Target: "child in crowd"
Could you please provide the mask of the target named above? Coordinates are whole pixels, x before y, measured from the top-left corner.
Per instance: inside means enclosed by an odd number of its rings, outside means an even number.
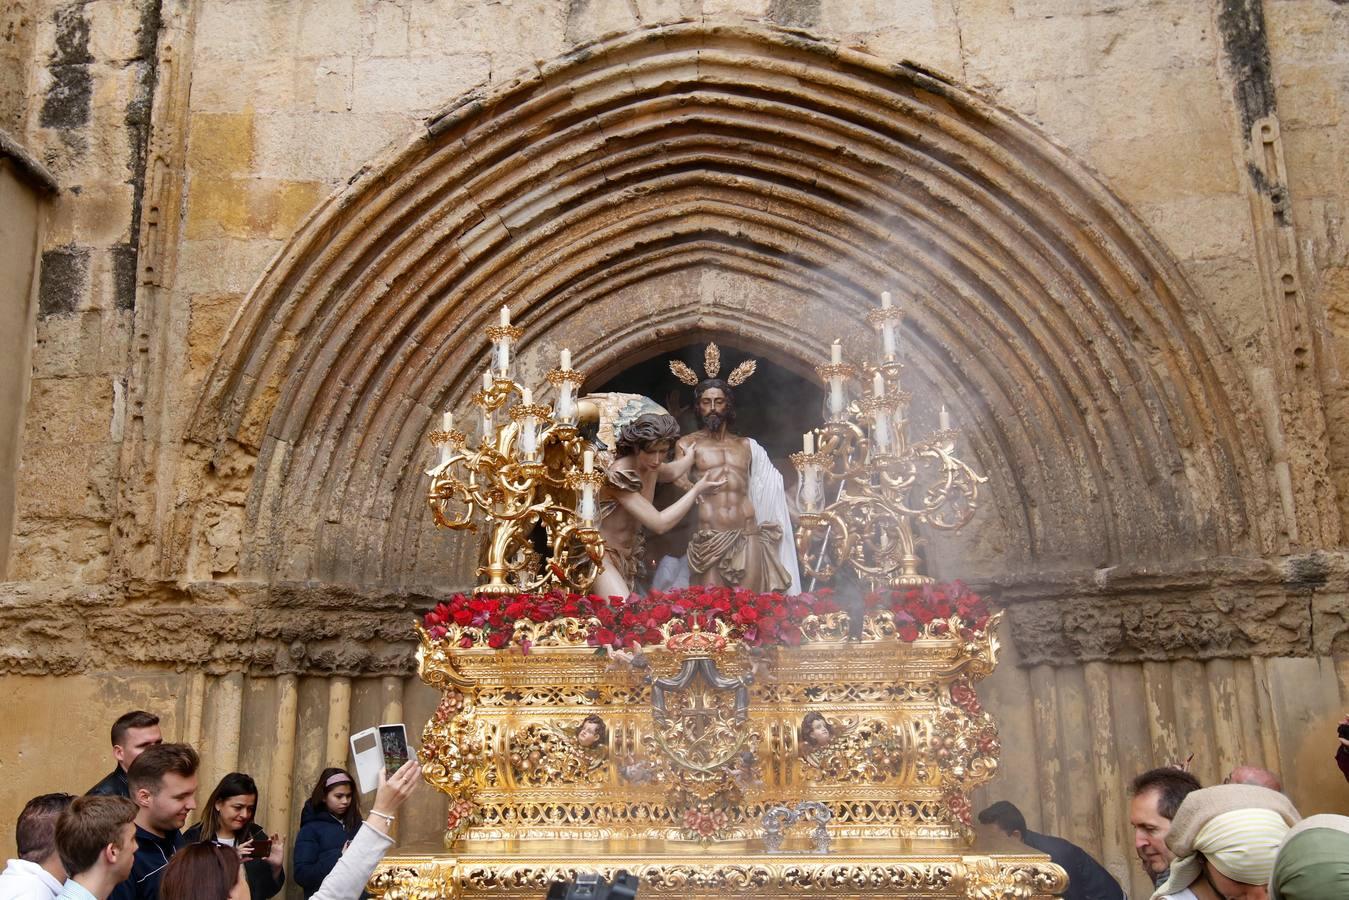
[[[355,836],[363,819],[352,776],[344,769],[332,767],[323,770],[309,800],[304,805],[293,857],[295,881],[303,888],[305,900],[314,894],[339,860],[348,842]]]
[[[258,791],[255,781],[247,774],[235,772],[225,776],[211,794],[203,808],[200,821],[185,832],[185,840],[190,843],[210,842],[234,848],[243,862],[244,875],[253,900],[266,900],[279,892],[285,883],[283,864],[284,843],[279,835],[269,835],[254,820],[258,799]]]

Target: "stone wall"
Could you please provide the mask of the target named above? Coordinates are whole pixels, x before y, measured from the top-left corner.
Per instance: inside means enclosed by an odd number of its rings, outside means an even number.
[[[418,498],[437,412],[462,407],[484,357],[480,328],[504,300],[528,331],[521,360],[536,374],[566,345],[597,383],[649,356],[711,337],[808,374],[836,334],[856,348],[873,340],[860,318],[882,288],[902,297],[917,429],[931,426],[938,397],[951,404],[992,496],[977,527],[933,548],[939,574],[966,577],[1011,607],[1009,639],[1021,663],[998,672],[1011,768],[1036,774],[1019,797],[1050,796],[1040,824],[1091,846],[1099,823],[1078,813],[1149,758],[1210,739],[1215,761],[1245,756],[1310,767],[1311,730],[1335,715],[1331,658],[1349,656],[1349,572],[1341,537],[1349,505],[1342,342],[1348,339],[1346,6],[1317,0],[1103,3],[1074,0],[532,0],[508,3],[215,0],[0,2],[0,116],[61,184],[44,241],[31,379],[2,619],[8,628],[0,663],[35,722],[42,702],[90,703],[91,759],[103,752],[100,721],[134,696],[174,711],[176,734],[210,736],[215,697],[242,741],[207,765],[272,765],[250,741],[293,732],[292,788],[311,776],[314,734],[363,719],[341,707],[343,691],[399,693],[378,679],[410,677],[409,614],[470,579],[471,546],[431,528]],[[1117,747],[1097,761],[1090,790],[1053,767],[1083,697]],[[1300,699],[1297,707],[1230,736],[1230,697]],[[1159,685],[1204,672],[1204,713],[1155,701]],[[1122,867],[1125,833],[1106,828],[1102,852]],[[1312,778],[1296,788],[1309,803],[1331,787]],[[1092,766],[1091,745],[1072,745],[1068,764]],[[57,748],[37,729],[25,760]],[[273,820],[295,814],[278,798]]]

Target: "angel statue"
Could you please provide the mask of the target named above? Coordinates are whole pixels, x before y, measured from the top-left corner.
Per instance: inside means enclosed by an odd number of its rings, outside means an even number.
[[[801,593],[796,553],[782,477],[758,441],[734,433],[735,409],[734,390],[755,372],[755,360],[743,361],[724,381],[720,377],[720,351],[710,342],[705,349],[703,379],[681,361],[670,362],[671,371],[684,383],[694,388],[695,412],[701,429],[678,440],[677,450],[693,454],[691,468],[697,480],[681,474],[674,484],[691,489],[704,480],[714,479],[722,484],[702,498],[698,506],[698,527],[688,545],[687,562],[693,583],[742,587],[758,592]]]
[[[597,437],[600,443],[611,449],[602,455],[604,483],[600,496],[600,530],[605,542],[604,565],[591,590],[601,596],[627,596],[633,589],[638,575],[644,532],[663,534],[678,524],[701,496],[720,489],[725,479],[718,477],[703,479],[663,510],[657,510],[653,503],[656,482],[670,482],[688,473],[694,456],[687,450],[673,460],[667,459],[680,432],[676,420],[648,398],[629,394],[592,394],[581,400],[582,420],[594,420],[598,423]]]

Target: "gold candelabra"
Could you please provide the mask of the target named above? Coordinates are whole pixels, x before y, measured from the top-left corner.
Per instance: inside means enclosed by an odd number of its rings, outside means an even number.
[[[851,568],[869,589],[925,584],[934,580],[921,572],[915,525],[953,531],[968,523],[978,505],[979,485],[988,481],[953,453],[959,432],[952,427],[945,406],[941,407],[938,430],[925,440],[911,444],[908,439],[910,393],[902,389],[902,365],[897,359],[896,331],[904,315],[883,292],[881,308],[871,310],[866,318],[880,333],[882,362],[860,368],[868,389],[853,403],[846,402],[847,384],[859,375],[859,368],[844,362],[839,340],[833,341],[830,364],[816,368],[829,390],[829,417],[823,426],[803,435],[803,450],[790,456],[800,475],[798,497],[801,512],[796,534],[803,574],[813,579],[830,580],[843,567]]]
[[[480,390],[470,398],[479,419],[477,446],[470,449],[468,435],[454,426],[452,413],[444,413],[441,427],[429,436],[439,450],[438,464],[427,473],[431,479],[428,500],[436,525],[454,530],[477,531],[481,522],[491,529],[477,573],[482,582],[474,589],[479,594],[540,593],[556,588],[584,591],[599,573],[605,547],[597,526],[597,498],[602,479],[587,441],[579,434],[577,392],[585,377],[571,367],[570,351],[562,350],[559,367],[548,372],[545,379],[556,391],[555,405],[535,402],[532,389],[514,380],[511,351],[524,332],[510,323],[508,308],[502,307],[499,323],[485,330],[494,350]]]

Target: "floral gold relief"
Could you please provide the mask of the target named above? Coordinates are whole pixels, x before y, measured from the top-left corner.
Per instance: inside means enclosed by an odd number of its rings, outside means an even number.
[[[996,773],[999,747],[996,725],[980,703],[974,685],[997,664],[999,614],[970,617],[911,615],[881,603],[856,623],[841,609],[809,618],[795,646],[749,646],[721,619],[666,622],[637,655],[600,653],[590,640],[598,623],[531,623],[522,650],[482,647],[482,636],[431,622],[421,631],[420,673],[443,697],[422,738],[427,779],[451,798],[443,857],[389,859],[370,887],[380,897],[542,897],[550,883],[579,871],[627,869],[641,875],[643,896],[802,896],[1045,897],[1063,884],[1063,873],[1019,844],[1002,853],[971,849],[970,791]],[[769,808],[818,800],[829,810],[830,855],[809,854],[802,835],[781,854],[766,853],[761,820]]]

